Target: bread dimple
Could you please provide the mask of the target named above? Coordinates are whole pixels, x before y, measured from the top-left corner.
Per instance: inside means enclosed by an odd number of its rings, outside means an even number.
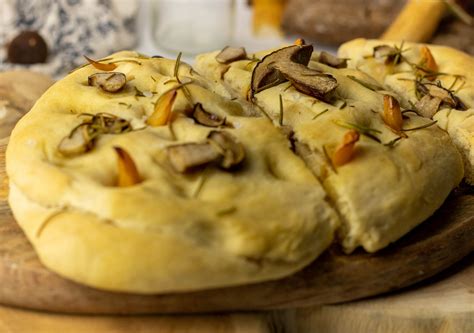
[[[7,152],[7,170],[12,186],[10,200],[14,214],[46,266],[66,277],[91,286],[111,290],[146,293],[195,290],[268,280],[291,274],[316,258],[331,243],[338,220],[334,211],[326,201],[326,195],[319,182],[291,150],[288,140],[265,118],[247,117],[252,111],[245,106],[213,92],[219,85],[200,76],[184,63],[179,66],[179,80],[186,84],[191,100],[179,89],[173,108],[176,117],[171,126],[149,127],[145,121],[154,111],[154,104],[161,95],[178,84],[174,78],[175,60],[147,58],[133,52],[120,52],[109,57],[118,65],[114,71],[125,73],[128,81],[124,89],[114,95],[87,84],[87,77],[100,71],[89,65],[77,70],[53,86],[18,124],[12,134]],[[201,103],[205,110],[226,118],[226,127],[218,129],[232,134],[243,144],[246,155],[243,165],[235,170],[225,171],[215,167],[187,174],[177,173],[167,165],[166,147],[186,142],[204,142],[212,128],[196,124],[187,114],[196,103]],[[134,130],[127,133],[99,136],[92,151],[74,157],[65,157],[57,151],[59,142],[84,120],[84,113],[96,114],[103,111],[130,121]],[[134,160],[143,182],[134,186],[121,188],[115,186],[117,179],[117,157],[114,151],[115,146],[125,149]]]

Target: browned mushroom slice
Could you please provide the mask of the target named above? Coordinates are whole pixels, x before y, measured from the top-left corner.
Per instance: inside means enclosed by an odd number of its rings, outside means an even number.
[[[96,73],[88,77],[88,84],[91,86],[96,86],[107,92],[112,92],[112,93],[120,91],[124,87],[126,83],[126,78],[125,74],[117,72],[112,72],[110,73]]]
[[[394,47],[387,45],[378,45],[373,48],[373,56],[376,58],[384,58],[388,56],[391,56],[397,53],[397,51]]]
[[[271,53],[266,56],[260,61],[256,65],[252,73],[251,86],[251,91],[252,95],[270,87],[274,86],[287,80],[275,67],[274,64],[278,64],[284,62],[292,62],[304,65],[309,63],[313,49],[312,45],[293,45],[278,50]]]
[[[428,94],[432,96],[432,97],[436,97],[440,99],[445,103],[451,107],[455,108],[457,105],[457,101],[451,92],[448,90],[435,84],[424,84],[428,91]]]
[[[247,58],[247,54],[245,48],[241,47],[238,48],[226,46],[216,57],[216,61],[222,64],[228,64],[235,61],[240,60],[246,59]]]
[[[435,115],[438,110],[441,103],[441,99],[437,97],[433,97],[429,95],[425,95],[417,102],[415,106],[418,114],[422,116],[427,118],[431,118]]]
[[[239,164],[244,160],[245,156],[245,151],[243,145],[231,134],[227,132],[223,131],[211,131],[208,136],[208,140],[218,149],[223,156],[223,158],[220,163],[220,166],[225,169],[228,169]]]
[[[58,146],[58,151],[63,155],[69,157],[78,155],[86,152],[90,150],[93,145],[93,141],[88,132],[88,124],[82,124],[77,127],[67,136],[61,140]]]
[[[336,68],[346,68],[347,66],[347,59],[345,59],[339,58],[327,52],[323,51],[322,51],[319,56],[319,57],[318,61],[331,67]]]
[[[332,75],[323,73],[300,64],[289,62],[285,62],[274,65],[285,78],[289,80],[296,89],[301,92],[320,99],[327,99],[328,95],[335,90],[338,85],[337,80]]]
[[[168,159],[172,166],[177,172],[183,173],[193,169],[221,159],[222,157],[221,153],[212,145],[208,143],[186,143],[184,144],[170,146],[166,148]]]
[[[193,114],[192,116],[195,121],[200,124],[205,126],[212,127],[216,127],[224,125],[225,121],[225,118],[221,118],[221,117],[215,114],[208,112],[204,109],[200,103],[197,103],[194,107]]]

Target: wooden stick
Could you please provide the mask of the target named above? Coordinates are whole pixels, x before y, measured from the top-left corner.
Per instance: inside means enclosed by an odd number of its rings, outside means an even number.
[[[386,40],[403,40],[413,42],[426,42],[432,37],[440,21],[448,8],[446,2],[442,0],[409,0],[398,16],[381,36],[381,39]]]

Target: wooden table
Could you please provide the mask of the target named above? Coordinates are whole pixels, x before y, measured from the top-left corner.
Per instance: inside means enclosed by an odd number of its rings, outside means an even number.
[[[320,332],[326,333],[351,332],[355,333],[378,332],[384,333],[407,332],[425,333],[474,332],[474,253],[438,277],[407,290],[390,295],[346,304],[256,313],[241,313],[202,315],[128,316],[85,316],[65,315],[30,311],[0,306],[0,333],[50,333],[61,332],[76,333],[89,332],[112,333],[146,333],[150,332],[171,333],[199,333],[203,332],[224,333],[291,333]]]

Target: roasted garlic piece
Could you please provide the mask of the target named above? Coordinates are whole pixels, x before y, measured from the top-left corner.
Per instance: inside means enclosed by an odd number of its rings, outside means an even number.
[[[418,63],[419,74],[424,75],[428,80],[433,81],[436,77],[436,75],[432,75],[437,73],[438,71],[438,66],[430,50],[427,46],[422,46],[420,50],[421,58],[419,64]]]
[[[122,148],[118,147],[113,147],[117,155],[117,168],[118,172],[117,185],[119,187],[126,187],[134,185],[139,183],[142,181],[135,163],[129,154]]]
[[[355,145],[360,137],[359,133],[355,130],[351,130],[346,132],[343,138],[342,144],[338,146],[331,157],[331,161],[334,167],[338,167],[348,163],[353,159],[355,152]]]
[[[390,128],[396,132],[401,132],[403,124],[403,119],[400,106],[398,101],[394,97],[390,95],[384,95],[384,107],[383,120]]]
[[[171,113],[173,105],[177,95],[177,89],[173,89],[160,96],[155,104],[154,111],[151,116],[147,120],[147,124],[154,127],[166,125],[171,118]]]

